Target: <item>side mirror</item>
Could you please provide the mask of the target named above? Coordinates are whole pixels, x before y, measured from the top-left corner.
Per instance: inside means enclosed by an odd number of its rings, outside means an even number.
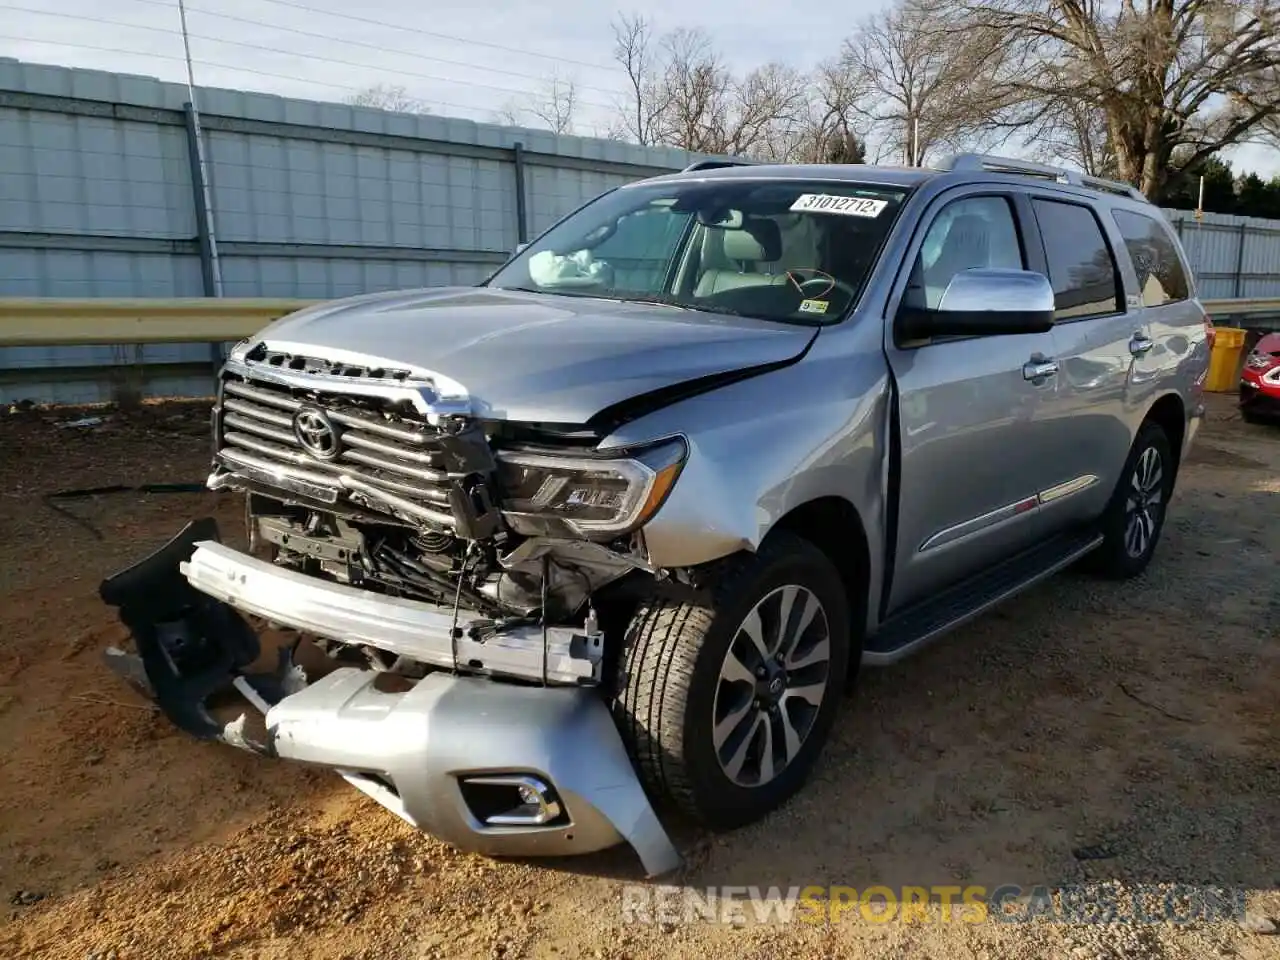
[[[920,340],[940,336],[985,336],[1049,332],[1054,323],[1055,297],[1050,281],[1042,274],[1033,271],[990,268],[980,268],[957,273],[950,281],[937,307],[930,310],[905,306],[899,310],[896,324],[901,340]]]

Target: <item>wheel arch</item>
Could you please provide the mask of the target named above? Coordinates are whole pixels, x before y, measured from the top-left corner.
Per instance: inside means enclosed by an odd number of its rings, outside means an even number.
[[[778,531],[784,531],[803,538],[823,552],[839,573],[850,602],[850,623],[859,647],[866,625],[872,568],[869,542],[863,521],[856,507],[848,500],[840,496],[828,495],[809,500],[794,507],[774,524],[766,536],[766,540]],[[857,658],[851,657],[851,665]]]
[[[1155,423],[1163,429],[1169,442],[1170,449],[1174,462],[1173,466],[1175,478],[1180,465],[1187,426],[1186,407],[1181,397],[1177,393],[1171,392],[1162,395],[1153,402],[1142,423]]]

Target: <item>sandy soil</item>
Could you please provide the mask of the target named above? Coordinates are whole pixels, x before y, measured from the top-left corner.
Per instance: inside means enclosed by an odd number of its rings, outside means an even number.
[[[52,502],[46,495],[70,487],[203,480],[207,464],[206,410],[165,404],[93,427],[58,427],[66,410],[0,415],[0,895],[0,957],[172,960],[194,958],[648,957],[1280,957],[1280,936],[1250,932],[1234,922],[1093,927],[1059,923],[872,923],[851,913],[836,924],[725,923],[627,924],[620,909],[623,886],[640,882],[639,867],[626,849],[566,862],[496,862],[460,853],[412,830],[333,778],[183,737],[101,666],[100,652],[126,635],[95,595],[99,579],[161,543],[193,515],[214,514],[230,537],[238,533],[239,503],[206,493],[118,493]],[[1280,914],[1280,431],[1239,423],[1228,398],[1215,398],[1210,424],[1183,476],[1157,561],[1141,581],[1115,586],[1068,573],[1030,592],[904,664],[865,676],[815,779],[801,797],[764,823],[724,837],[678,833],[690,862],[676,881],[690,886],[1020,884],[1224,884],[1248,889],[1252,924]]]

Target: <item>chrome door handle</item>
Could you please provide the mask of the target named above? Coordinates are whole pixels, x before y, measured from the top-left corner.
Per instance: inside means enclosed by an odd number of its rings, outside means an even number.
[[[1129,351],[1135,356],[1140,356],[1144,355],[1154,347],[1154,341],[1150,338],[1140,333],[1135,333],[1129,342]]]
[[[1026,381],[1038,381],[1055,374],[1059,371],[1059,365],[1057,361],[1036,355],[1023,366],[1023,376]]]

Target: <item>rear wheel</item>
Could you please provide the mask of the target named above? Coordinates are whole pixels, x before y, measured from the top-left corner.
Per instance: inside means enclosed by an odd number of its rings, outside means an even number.
[[[1176,465],[1167,436],[1158,424],[1149,421],[1140,428],[1116,489],[1102,519],[1103,544],[1088,557],[1087,565],[1099,575],[1113,579],[1127,579],[1142,573],[1150,562],[1160,538],[1173,485]]]
[[[667,601],[643,605],[631,623],[620,660],[615,714],[647,792],[658,803],[673,807],[713,829],[729,829],[762,818],[802,787],[826,740],[844,690],[849,654],[849,605],[841,579],[826,555],[803,539],[777,533],[753,556],[742,558],[716,588],[712,608]]]

